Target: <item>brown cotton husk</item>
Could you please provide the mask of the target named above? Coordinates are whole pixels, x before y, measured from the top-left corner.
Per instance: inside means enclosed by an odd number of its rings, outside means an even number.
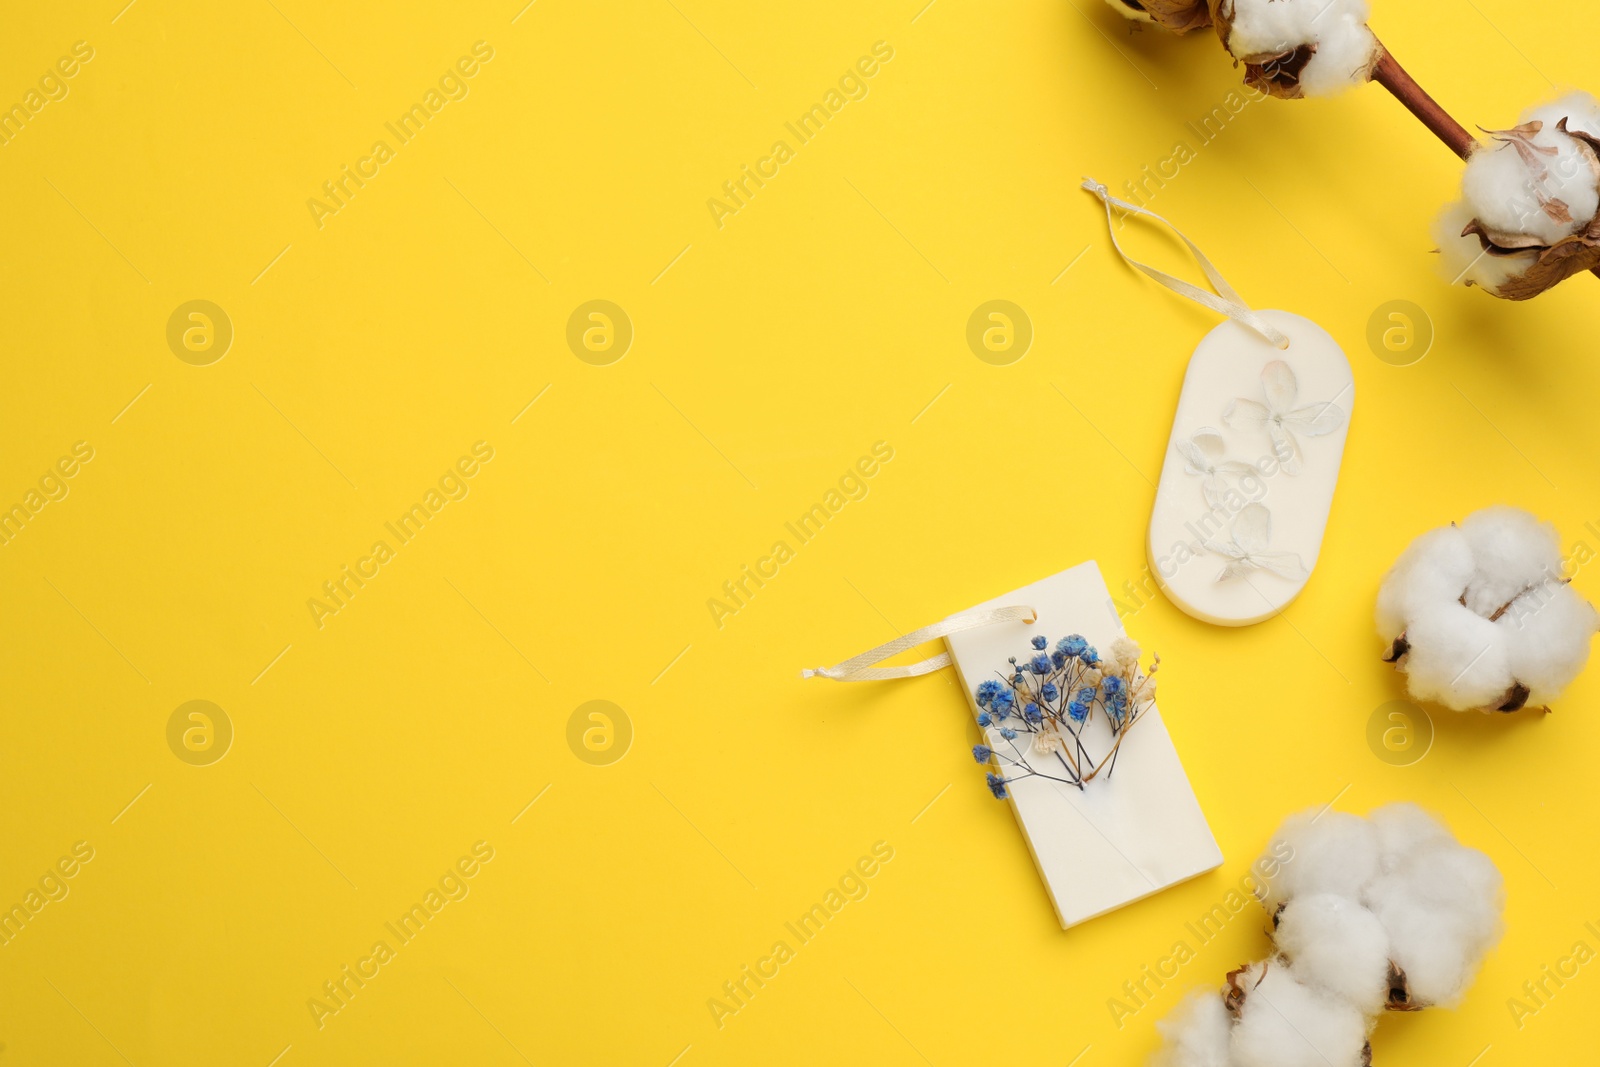
[[[1245,68],[1245,83],[1255,89],[1281,99],[1299,99],[1305,96],[1300,84],[1300,74],[1316,53],[1315,44],[1305,44],[1289,52],[1271,56],[1239,57]]]
[[[1206,0],[1120,0],[1125,4],[1144,11],[1157,24],[1168,30],[1180,35],[1209,27],[1212,22],[1211,10]]]
[[[1245,83],[1255,89],[1281,99],[1299,99],[1304,95],[1300,85],[1300,74],[1315,54],[1316,44],[1305,44],[1284,53],[1240,56],[1234,53],[1230,42],[1236,11],[1235,0],[1210,0],[1212,23],[1225,50],[1234,56],[1236,66],[1241,63],[1245,66]]]
[[[1600,267],[1600,215],[1583,231],[1548,246],[1532,242],[1524,235],[1494,233],[1475,221],[1462,232],[1478,237],[1486,254],[1493,256],[1520,256],[1532,252],[1537,254],[1535,261],[1519,275],[1509,279],[1491,293],[1501,298],[1517,301],[1530,299],[1547,291],[1568,278]]]
[[[1251,965],[1245,964],[1227,973],[1226,978],[1226,987],[1223,993],[1224,1006],[1236,1020],[1241,1012],[1250,988],[1260,984],[1260,977],[1248,989],[1246,980]],[[1262,978],[1265,974],[1265,967],[1269,965],[1263,965]]]
[[[1389,967],[1388,982],[1389,986],[1388,993],[1384,1006],[1386,1011],[1421,1011],[1427,1006],[1415,1000],[1411,995],[1404,970],[1391,961]]]

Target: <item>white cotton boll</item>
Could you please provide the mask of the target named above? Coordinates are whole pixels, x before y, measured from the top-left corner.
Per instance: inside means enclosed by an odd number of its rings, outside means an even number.
[[[1378,842],[1371,826],[1358,816],[1330,810],[1320,814],[1307,811],[1288,817],[1274,835],[1256,870],[1277,870],[1266,882],[1262,902],[1271,915],[1279,904],[1304,894],[1331,893],[1354,897],[1378,871]]]
[[[1463,193],[1475,216],[1488,230],[1503,234],[1523,234],[1537,238],[1542,244],[1551,245],[1584,229],[1600,205],[1600,190],[1588,161],[1587,150],[1570,137],[1550,127],[1528,137],[1534,149],[1554,149],[1554,155],[1538,152],[1532,169],[1512,144],[1490,144],[1476,150],[1468,160],[1463,181]]]
[[[1229,51],[1239,59],[1279,56],[1309,44],[1316,48],[1297,78],[1301,89],[1308,96],[1328,96],[1367,80],[1380,54],[1380,44],[1365,23],[1369,12],[1366,0],[1236,0],[1231,28],[1226,43]]]
[[[1383,874],[1391,873],[1421,853],[1430,849],[1456,845],[1455,838],[1447,827],[1419,806],[1411,803],[1400,802],[1387,805],[1374,810],[1367,817],[1377,837],[1380,855],[1379,866]]]
[[[1448,526],[1426,532],[1414,540],[1401,555],[1380,586],[1377,605],[1379,635],[1391,640],[1402,633],[1413,616],[1427,607],[1459,598],[1474,574],[1475,564],[1471,546],[1459,527]]]
[[[1542,706],[1559,695],[1587,665],[1592,636],[1600,626],[1600,615],[1561,579],[1564,563],[1556,527],[1520,509],[1497,505],[1472,513],[1456,528],[1442,528],[1422,534],[1405,550],[1380,585],[1375,614],[1381,636],[1401,655],[1388,655],[1406,675],[1409,695],[1457,710],[1517,710],[1529,703]]]
[[[1360,1067],[1366,1042],[1367,1018],[1353,1005],[1301,983],[1282,961],[1271,961],[1251,967],[1237,979],[1246,996],[1232,1035],[1233,1067]]]
[[[1389,874],[1378,879],[1369,889],[1366,901],[1389,935],[1391,959],[1403,971],[1412,1000],[1423,1005],[1454,1006],[1470,984],[1484,955],[1498,942],[1503,931],[1504,890],[1502,876],[1483,853],[1453,844],[1424,850]]]
[[[1230,1040],[1233,1021],[1220,996],[1211,990],[1193,992],[1170,1016],[1156,1024],[1166,1043],[1152,1062],[1152,1067],[1232,1067]]]
[[[1511,256],[1493,255],[1485,252],[1477,235],[1463,235],[1463,231],[1474,219],[1474,210],[1463,201],[1449,203],[1433,225],[1432,235],[1440,254],[1440,274],[1451,284],[1475,284],[1495,293],[1507,282],[1519,277],[1538,260],[1537,253],[1529,252]]]
[[[1600,614],[1570,586],[1555,580],[1547,580],[1517,600],[1496,624],[1505,632],[1510,669],[1518,682],[1530,690],[1528,704],[1539,706],[1555,700],[1583,669],[1589,658],[1591,639],[1600,625]]]
[[[1542,522],[1526,511],[1505,506],[1496,506],[1475,512],[1462,522],[1460,528],[1471,548],[1475,562],[1475,573],[1465,592],[1466,606],[1480,616],[1490,617],[1520,594],[1557,575],[1561,566],[1559,536],[1553,524]]]
[[[1410,620],[1406,631],[1409,650],[1402,664],[1410,694],[1420,700],[1431,701],[1459,711],[1497,705],[1515,683],[1508,662],[1506,634],[1492,622],[1453,601],[1422,612]]]
[[[1297,978],[1345,1000],[1367,1015],[1381,1011],[1389,990],[1389,938],[1377,916],[1352,898],[1331,894],[1315,894],[1293,898],[1281,914],[1273,938],[1280,952],[1290,961]]]

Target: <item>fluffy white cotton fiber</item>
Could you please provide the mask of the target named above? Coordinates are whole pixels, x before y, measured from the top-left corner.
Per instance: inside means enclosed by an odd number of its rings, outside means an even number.
[[[1458,1003],[1487,953],[1501,938],[1504,894],[1500,873],[1484,854],[1459,844],[1446,826],[1413,804],[1392,804],[1364,818],[1329,810],[1291,815],[1276,832],[1257,870],[1277,869],[1260,894],[1273,920],[1276,956],[1233,972],[1221,994],[1192,997],[1160,1027],[1167,1043],[1155,1062],[1161,1067],[1357,1067],[1365,1062],[1368,1035],[1383,1008],[1408,1009]]]
[[[1278,906],[1299,895],[1330,893],[1354,895],[1378,873],[1379,856],[1378,839],[1371,824],[1357,815],[1329,810],[1320,814],[1310,811],[1289,816],[1276,831],[1265,855],[1293,857],[1288,862],[1259,864],[1256,870],[1273,870],[1274,874],[1263,883],[1258,893],[1269,914],[1276,912]]]
[[[1230,53],[1242,61],[1259,63],[1309,46],[1314,51],[1298,76],[1300,90],[1307,96],[1327,96],[1367,81],[1381,54],[1381,46],[1366,24],[1369,11],[1366,0],[1234,0],[1232,21],[1225,42]]]
[[[1553,526],[1520,509],[1502,506],[1485,509],[1474,514],[1459,528],[1473,556],[1474,572],[1464,594],[1466,607],[1487,618],[1545,578],[1557,576],[1561,566],[1559,535]]]
[[[1530,690],[1529,702],[1536,706],[1544,705],[1556,698],[1587,660],[1591,635],[1597,627],[1596,610],[1568,584],[1547,580],[1519,599],[1500,623],[1506,638],[1508,659],[1515,664],[1517,680]]]
[[[1557,530],[1526,512],[1508,507],[1493,507],[1472,514],[1457,527],[1440,528],[1421,535],[1405,551],[1381,583],[1375,615],[1381,637],[1391,643],[1391,656],[1406,675],[1411,696],[1454,709],[1514,710],[1530,703],[1539,707],[1558,697],[1587,663],[1591,637],[1600,624],[1600,615],[1564,581]]]
[[[1471,581],[1476,568],[1471,544],[1458,526],[1451,525],[1426,532],[1414,540],[1401,555],[1379,590],[1377,609],[1380,630],[1396,634],[1404,630],[1408,619],[1426,607],[1457,599]]]
[[[1357,1007],[1363,1014],[1374,1015],[1383,1008],[1389,989],[1390,940],[1379,917],[1351,897],[1328,893],[1294,897],[1279,915],[1274,941],[1301,980]]]
[[[1418,700],[1437,703],[1459,710],[1496,706],[1506,702],[1514,681],[1503,636],[1496,624],[1454,601],[1424,608],[1410,618],[1404,631],[1410,649],[1401,661],[1409,693]]]
[[[1167,1018],[1158,1023],[1158,1028],[1165,1038],[1166,1044],[1153,1062],[1153,1067],[1232,1067],[1231,1046],[1232,1018],[1219,995],[1209,992],[1194,992]]]
[[[1233,980],[1244,993],[1242,1006],[1231,1037],[1233,1067],[1361,1067],[1368,1028],[1367,1019],[1355,1005],[1328,995],[1300,981],[1294,971],[1275,960],[1252,965]]]

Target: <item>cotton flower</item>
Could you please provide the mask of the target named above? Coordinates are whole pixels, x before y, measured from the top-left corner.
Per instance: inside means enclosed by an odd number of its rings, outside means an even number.
[[[1500,873],[1485,854],[1459,845],[1448,830],[1415,805],[1393,804],[1374,811],[1369,818],[1381,841],[1380,875],[1365,887],[1361,898],[1387,931],[1397,990],[1390,1007],[1452,1006],[1458,1003],[1473,979],[1484,955],[1498,942],[1503,932],[1504,887]]]
[[[1275,360],[1266,364],[1261,373],[1265,404],[1246,398],[1233,399],[1224,411],[1223,422],[1231,428],[1265,429],[1284,474],[1296,475],[1302,467],[1302,451],[1300,437],[1318,437],[1337,431],[1345,422],[1345,412],[1335,403],[1337,396],[1299,407],[1299,390],[1297,377],[1285,361]]]
[[[1213,4],[1213,23],[1226,49],[1239,62],[1246,64],[1246,83],[1277,97],[1329,96],[1369,80],[1383,53],[1382,46],[1366,24],[1369,11],[1366,0],[1220,0]]]
[[[1468,157],[1460,202],[1449,205],[1434,227],[1443,269],[1452,283],[1478,284],[1494,295],[1519,300],[1535,296],[1570,276],[1600,266],[1600,102],[1581,91],[1529,110],[1512,129],[1489,132],[1490,143],[1474,149]]]
[[[1202,542],[1205,550],[1228,560],[1216,580],[1223,581],[1247,575],[1256,570],[1264,570],[1291,581],[1303,581],[1308,573],[1297,553],[1268,551],[1271,538],[1271,518],[1269,509],[1253,503],[1242,508],[1232,521],[1230,528],[1231,540],[1225,542],[1209,540]]]
[[[1459,710],[1516,710],[1528,704],[1545,705],[1559,696],[1587,663],[1592,635],[1600,625],[1600,614],[1561,578],[1562,562],[1557,531],[1528,513],[1510,507],[1495,507],[1476,512],[1460,524],[1423,533],[1403,552],[1380,586],[1375,613],[1380,635],[1391,644],[1388,659],[1405,672],[1408,692],[1415,698]]]
[[[1381,1011],[1456,1005],[1501,934],[1504,894],[1500,874],[1486,855],[1459,844],[1447,828],[1414,804],[1396,804],[1377,809],[1366,818],[1329,810],[1303,812],[1284,821],[1255,869],[1273,872],[1258,894],[1273,917],[1274,956],[1231,972],[1219,995],[1192,997],[1159,1026],[1166,1044],[1154,1063],[1164,1067],[1363,1067],[1371,1061],[1368,1037]]]

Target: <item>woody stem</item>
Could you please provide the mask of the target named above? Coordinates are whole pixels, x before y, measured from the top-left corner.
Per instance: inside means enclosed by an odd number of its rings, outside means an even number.
[[[1385,47],[1371,78],[1384,87],[1448,147],[1465,161],[1479,145],[1477,139],[1445,111],[1404,69]]]

